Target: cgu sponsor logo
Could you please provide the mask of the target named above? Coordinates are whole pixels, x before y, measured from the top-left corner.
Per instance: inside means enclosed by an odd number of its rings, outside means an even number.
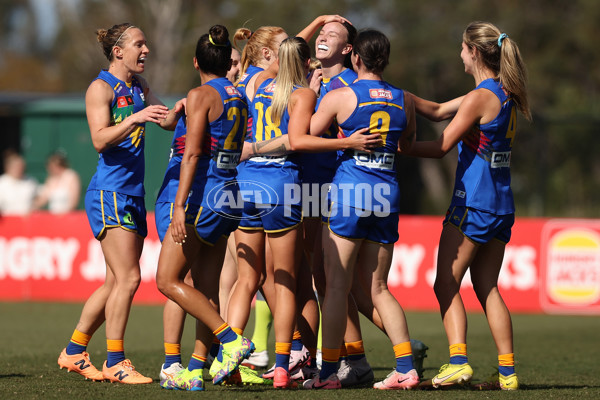
[[[251,218],[261,217],[271,213],[274,209],[273,205],[279,204],[279,197],[275,190],[265,183],[249,180],[235,180],[215,187],[207,194],[207,202],[211,210],[227,218],[238,220],[245,219],[241,214],[246,202],[254,203],[255,209],[258,211]]]
[[[546,288],[547,294],[552,301],[568,305],[587,305],[595,303],[600,299],[600,234],[593,230],[582,228],[561,229],[551,237],[547,246],[547,261]]]

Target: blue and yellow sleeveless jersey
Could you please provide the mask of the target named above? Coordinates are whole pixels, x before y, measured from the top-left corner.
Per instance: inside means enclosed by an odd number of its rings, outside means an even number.
[[[357,106],[349,118],[339,125],[345,135],[349,136],[361,128],[370,127],[370,133],[380,132],[384,144],[370,153],[351,150],[345,151],[341,157],[340,164],[333,180],[333,184],[338,190],[337,198],[332,197],[336,194],[330,192],[330,200],[356,208],[374,211],[395,212],[399,211],[400,194],[395,164],[396,154],[400,137],[407,125],[407,120],[404,108],[404,91],[384,81],[374,80],[361,80],[349,85],[357,97]],[[348,191],[342,196],[339,190]]]
[[[235,180],[245,134],[248,116],[247,104],[243,99],[241,94],[227,78],[221,77],[205,83],[218,91],[223,102],[223,111],[219,118],[208,124],[204,146],[196,173],[206,176],[206,180],[201,205],[217,212],[223,207],[222,201],[225,197],[229,201],[237,198],[238,188]]]
[[[261,195],[260,190],[254,192],[253,202],[267,201],[271,204],[290,204],[286,198],[286,184],[300,185],[300,171],[297,154],[290,154],[286,156],[276,156],[254,157],[248,160],[245,164],[244,176],[251,177],[256,181],[266,183],[272,191],[266,190]],[[260,142],[288,134],[289,113],[286,108],[278,124],[271,119],[271,107],[275,86],[275,79],[266,79],[258,89],[251,105],[251,113],[253,121],[253,142]],[[295,204],[299,203],[300,199],[292,201]]]
[[[144,184],[143,186],[145,167],[144,154],[145,132],[145,124],[139,124],[126,140],[100,153],[97,169],[88,186],[88,190],[105,190],[117,192],[133,196],[144,196]],[[111,104],[111,125],[117,125],[127,117],[144,109],[146,105],[142,86],[136,76],[133,77],[131,87],[128,87],[126,83],[120,80],[106,70],[102,70],[96,79],[100,79],[106,82],[113,88],[114,98]]]
[[[512,214],[515,210],[513,196],[510,184],[510,163],[512,146],[516,131],[516,108],[513,101],[503,88],[499,81],[492,79],[487,79],[480,83],[475,90],[488,89],[497,96],[501,104],[500,112],[492,122],[481,125],[474,130],[458,144],[459,155],[454,189],[451,206],[465,206],[500,215]]]

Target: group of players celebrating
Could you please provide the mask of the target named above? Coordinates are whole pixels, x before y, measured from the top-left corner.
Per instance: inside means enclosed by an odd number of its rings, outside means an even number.
[[[519,388],[514,362],[511,318],[496,285],[514,218],[509,162],[516,128],[516,110],[530,118],[526,89],[526,72],[516,43],[489,22],[472,22],[463,33],[461,55],[467,74],[474,76],[476,88],[464,96],[442,103],[428,101],[389,84],[382,78],[389,61],[390,43],[385,34],[373,29],[358,30],[346,19],[337,15],[323,15],[293,37],[274,25],[236,31],[231,42],[227,28],[216,24],[198,39],[193,62],[202,83],[168,110],[141,77],[149,50],[142,29],[127,23],[96,31],[109,65],[86,90],[86,111],[93,143],[99,154],[98,168],[86,192],[85,207],[93,234],[100,242],[107,266],[105,283],[87,299],[74,333],[58,360],[59,366],[94,380],[139,384],[154,381],[138,372],[124,353],[123,339],[132,301],[140,280],[140,257],[147,230],[143,188],[145,123],[150,121],[174,132],[170,160],[156,204],[156,225],[162,244],[156,279],[158,288],[168,299],[164,309],[165,361],[161,368],[160,385],[166,389],[203,390],[203,370],[207,368],[214,384],[272,383],[275,388],[335,389],[367,384],[376,389],[413,389],[420,384],[404,312],[386,284],[398,231],[400,196],[398,158],[404,156],[439,158],[458,145],[459,157],[454,191],[440,239],[435,290],[449,343],[450,359],[428,383],[435,387],[469,383],[473,375],[466,349],[467,320],[458,288],[468,267],[474,288],[487,317],[498,350],[499,375],[490,386],[510,391]],[[256,347],[244,334],[253,298],[260,291],[274,316],[275,364],[261,376],[247,366]],[[386,378],[377,383],[366,359],[359,323],[359,311],[385,333],[392,343],[396,365]],[[86,350],[93,333],[106,321],[107,357],[101,371],[94,367]],[[416,113],[435,121],[452,119],[436,141],[416,141]],[[197,319],[195,348],[186,368],[181,363],[180,342],[186,313]],[[219,281],[238,274],[228,296],[219,290]],[[321,365],[316,365],[320,315],[322,322]],[[318,32],[313,56],[307,42]],[[241,61],[231,61],[241,48]],[[232,64],[240,65],[237,77]],[[222,268],[233,261],[234,268]]]

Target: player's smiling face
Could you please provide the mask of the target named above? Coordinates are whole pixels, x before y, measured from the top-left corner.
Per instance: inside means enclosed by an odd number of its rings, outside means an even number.
[[[137,28],[130,28],[127,32],[128,37],[122,47],[122,53],[123,61],[129,70],[137,74],[144,72],[145,63],[149,50],[146,44],[146,39],[142,31]]]
[[[319,60],[325,60],[338,57],[343,61],[344,55],[351,51],[351,47],[347,42],[347,37],[348,33],[345,27],[341,24],[337,22],[332,22],[324,25],[316,40],[316,58]]]

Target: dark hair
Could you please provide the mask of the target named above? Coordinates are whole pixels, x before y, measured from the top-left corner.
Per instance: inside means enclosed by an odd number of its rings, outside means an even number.
[[[357,31],[355,27],[353,25],[346,21],[345,21],[341,24],[346,28],[347,32],[347,43],[351,45],[353,45],[355,39],[357,35]],[[344,60],[344,67],[352,69],[353,68],[351,60],[351,56],[352,52],[351,52],[346,55],[346,56]]]
[[[378,74],[382,74],[389,61],[390,47],[390,43],[387,37],[379,31],[372,29],[368,29],[359,32],[353,44],[353,53],[359,56],[368,71]]]
[[[229,35],[227,28],[222,25],[214,25],[209,29],[209,33],[202,35],[197,43],[195,54],[199,68],[204,72],[214,74],[221,77],[226,76],[231,64],[231,53],[232,47],[228,37]]]
[[[100,29],[96,30],[97,37],[97,41],[102,45],[104,56],[111,62],[113,58],[113,53],[112,51],[113,47],[118,45],[128,38],[126,31],[131,28],[135,28],[135,26],[130,23],[123,23],[115,25],[108,29]]]

